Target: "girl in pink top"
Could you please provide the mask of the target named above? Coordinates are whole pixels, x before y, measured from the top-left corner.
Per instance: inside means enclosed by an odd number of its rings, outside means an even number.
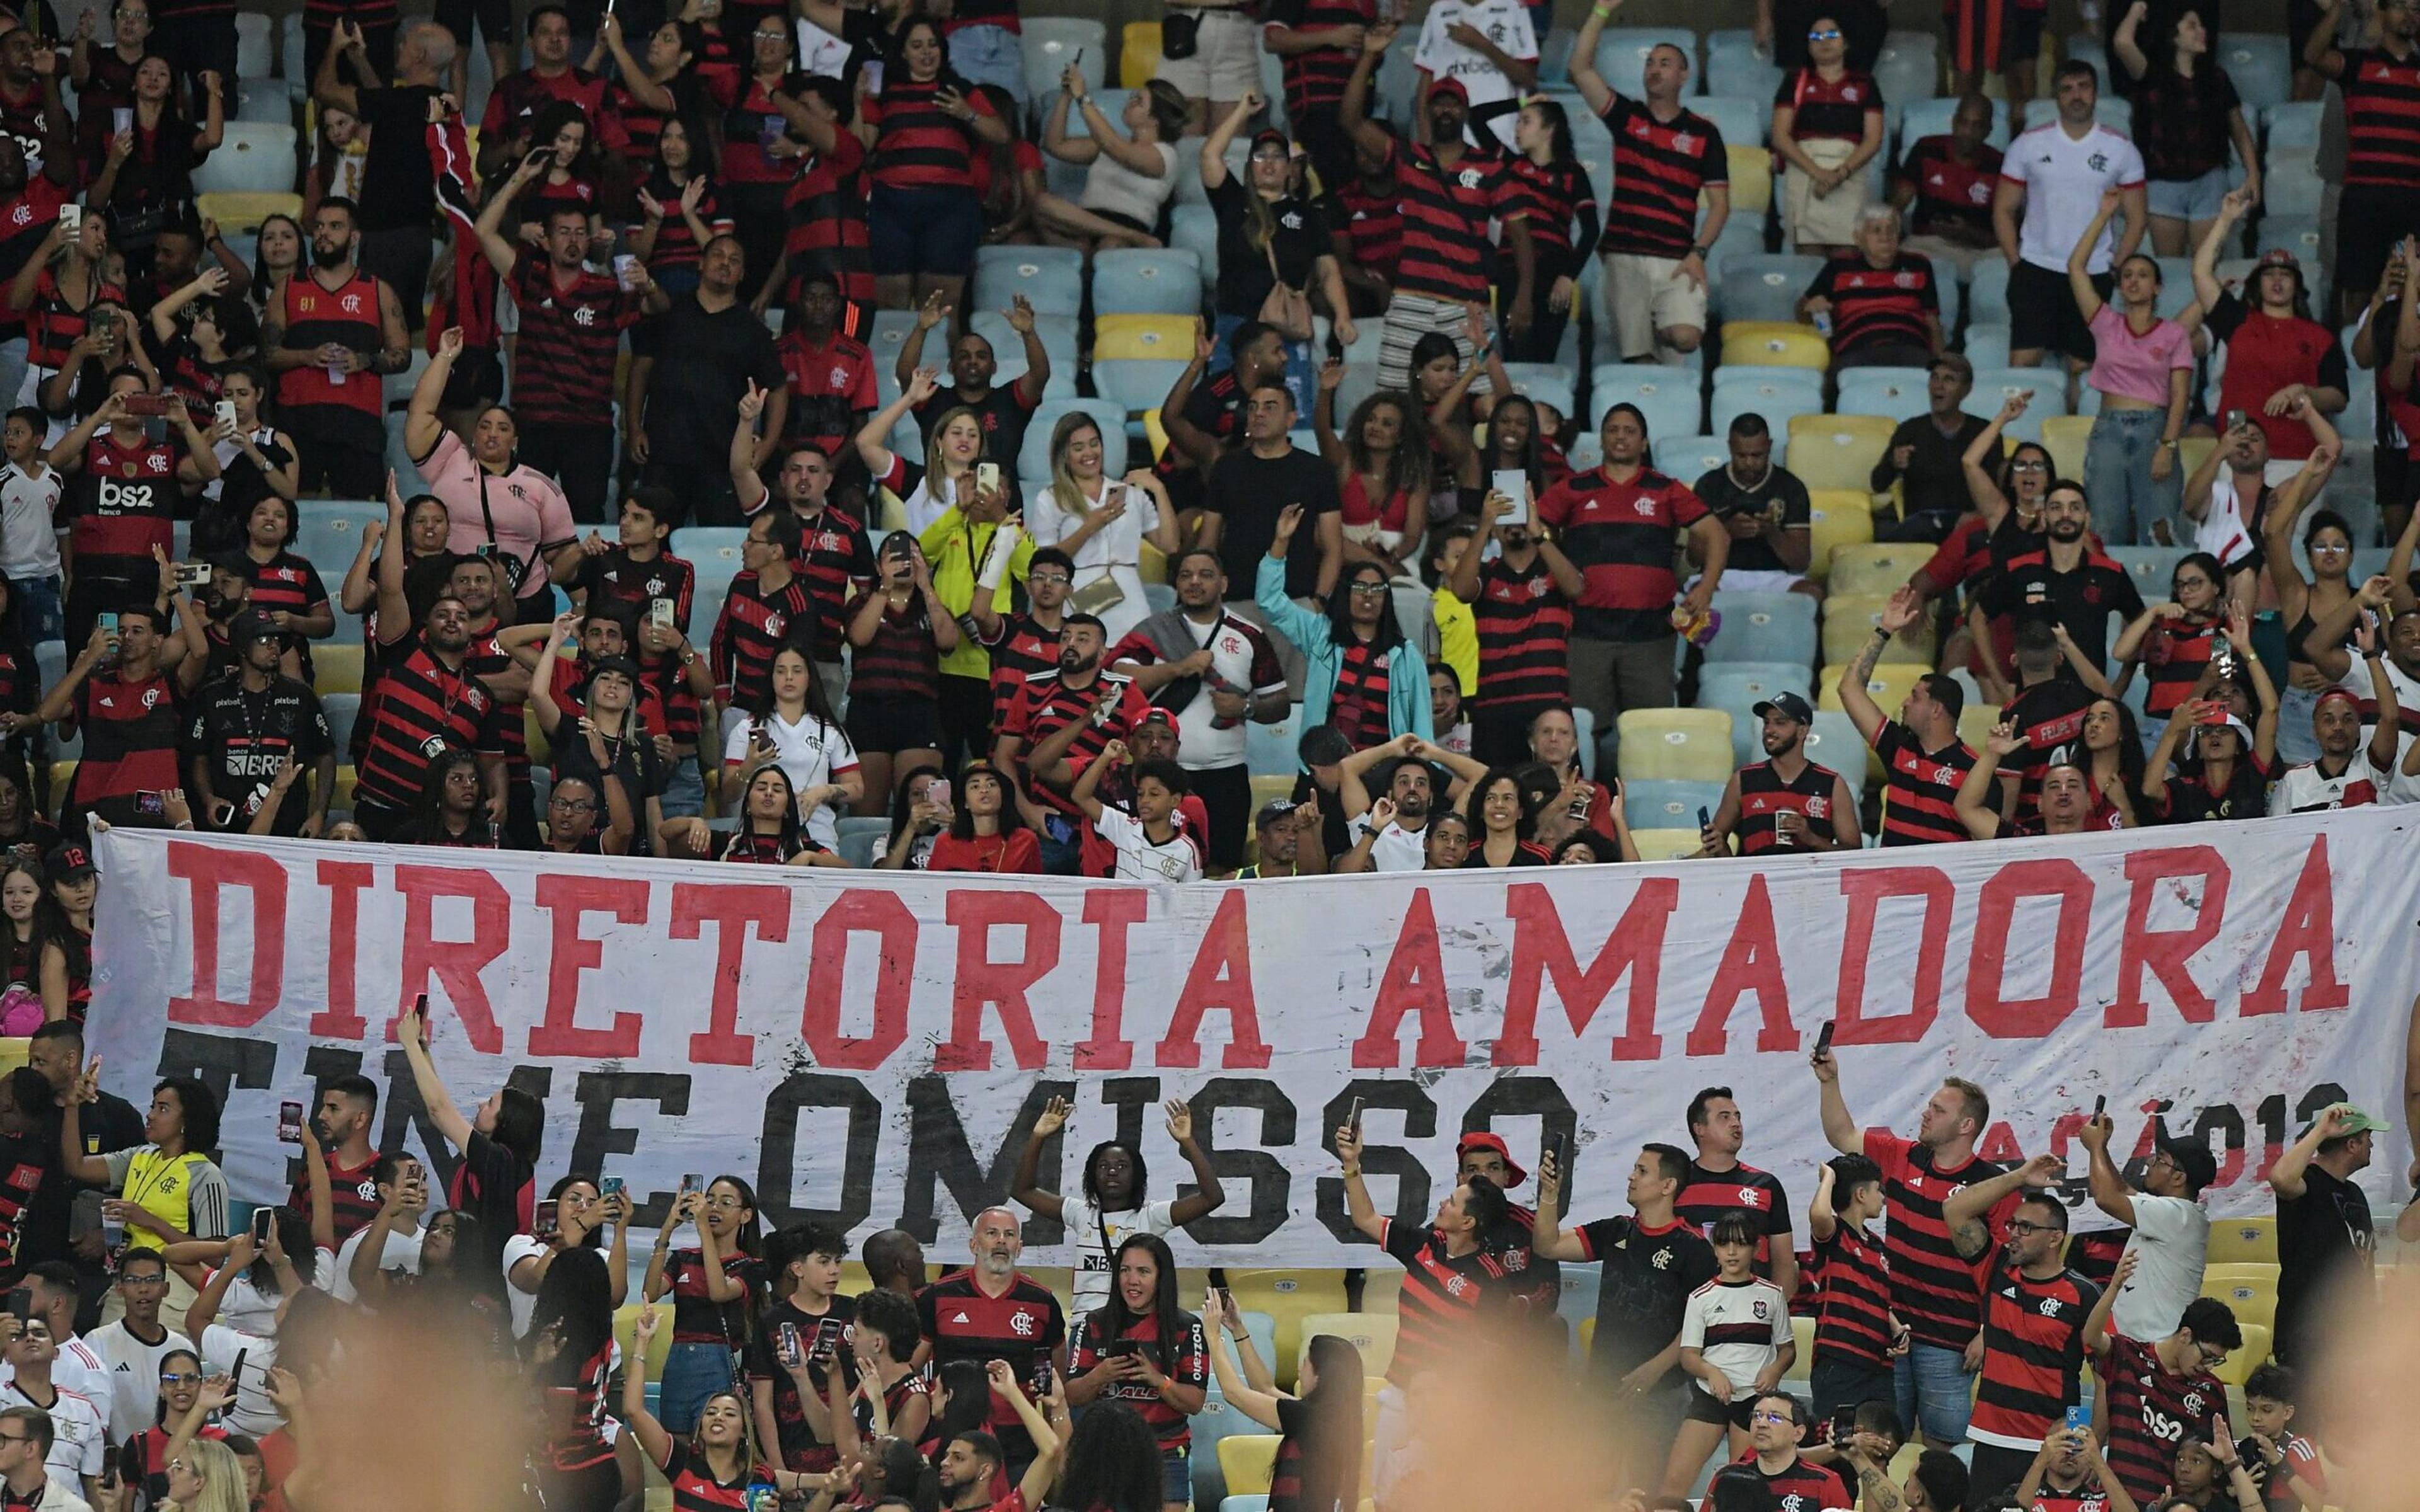
[[[2178,461],[2178,440],[2186,420],[2195,355],[2193,334],[2204,316],[2198,302],[2172,320],[2156,314],[2163,279],[2157,260],[2138,253],[2124,259],[2115,270],[2116,303],[2106,302],[2087,270],[2087,259],[2124,197],[2110,191],[2067,262],[2071,286],[2097,347],[2087,382],[2103,397],[2088,440],[2084,481],[2096,532],[2107,547],[2174,542],[2183,475]]]

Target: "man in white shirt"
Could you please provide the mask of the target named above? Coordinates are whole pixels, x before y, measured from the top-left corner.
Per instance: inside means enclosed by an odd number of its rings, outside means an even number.
[[[2311,716],[2312,733],[2319,753],[2314,761],[2289,766],[2272,789],[2269,811],[2272,816],[2383,802],[2394,786],[2401,723],[2394,689],[2375,633],[2366,623],[2357,627],[2358,647],[2368,674],[2373,699],[2382,717],[2373,725],[2366,745],[2363,743],[2359,699],[2349,687],[2332,687],[2318,696]]]
[[[1100,801],[1097,791],[1107,772],[1132,760],[1124,741],[1110,741],[1099,758],[1086,764],[1069,796],[1097,834],[1116,851],[1114,876],[1119,879],[1185,883],[1201,878],[1203,854],[1196,837],[1178,825],[1177,805],[1188,787],[1184,770],[1170,760],[1137,763],[1133,781],[1133,814]]]
[[[1438,0],[1427,12],[1414,56],[1419,79],[1414,119],[1425,121],[1428,91],[1437,80],[1451,78],[1460,81],[1473,108],[1518,97],[1536,85],[1540,53],[1528,9],[1517,0]],[[1502,148],[1513,148],[1516,113],[1506,112],[1490,122]],[[1477,142],[1476,127],[1466,129]]]
[[[2063,354],[2071,371],[2081,372],[2092,362],[2095,347],[2066,274],[2068,256],[2099,210],[2103,193],[2115,190],[2123,194],[2123,235],[2107,229],[2086,262],[2087,270],[2105,300],[2112,285],[2111,268],[2134,253],[2148,227],[2146,172],[2140,153],[2127,137],[2095,122],[2099,75],[2090,64],[2072,58],[2059,67],[2055,80],[2057,117],[2019,136],[2006,151],[1992,210],[2000,250],[2009,264],[2010,365],[2031,367],[2048,348]]]
[[[1450,752],[1409,733],[1399,739],[1352,753],[1341,765],[1339,796],[1347,816],[1347,840],[1357,847],[1369,836],[1366,865],[1346,864],[1351,856],[1336,858],[1331,864],[1333,871],[1400,872],[1425,869],[1428,826],[1437,810],[1450,807],[1467,783],[1484,777],[1487,768],[1470,757]],[[1387,773],[1383,795],[1373,800],[1368,790],[1366,774],[1388,760],[1394,764]],[[1440,766],[1448,770],[1444,797],[1435,796]]]
[[[61,633],[61,563],[55,517],[63,487],[62,475],[47,464],[45,450],[46,422],[39,410],[29,407],[11,410],[0,431],[0,452],[7,459],[0,467],[0,576],[6,579],[27,640],[57,638]]]
[[[2198,1196],[2216,1180],[2216,1162],[2205,1145],[2173,1142],[2155,1117],[2155,1149],[2145,1164],[2139,1191],[2130,1187],[2108,1155],[2114,1122],[2104,1114],[2086,1121],[2077,1135],[2089,1152],[2089,1195],[2102,1212],[2133,1230],[2125,1251],[2137,1257],[2136,1269],[2119,1292],[2113,1308],[2112,1326],[2118,1335],[2137,1340],[2163,1339],[2177,1331],[2186,1306],[2199,1295],[2204,1270],[2210,1220]]]
[[[95,1489],[105,1462],[107,1437],[103,1405],[54,1382],[50,1370],[59,1351],[39,1316],[20,1324],[13,1317],[0,1316],[0,1335],[8,1337],[4,1355],[12,1371],[10,1379],[0,1385],[0,1407],[30,1406],[49,1414],[54,1439],[45,1458],[46,1473],[65,1485],[79,1488],[86,1501],[95,1500]]]
[[[424,1166],[411,1154],[384,1154],[378,1160],[373,1178],[381,1205],[380,1215],[388,1220],[376,1269],[383,1273],[419,1273],[427,1192]],[[380,1226],[375,1220],[347,1239],[339,1250],[334,1274],[328,1278],[330,1294],[342,1303],[358,1303],[361,1295],[352,1276],[366,1238]]]
[[[122,1318],[99,1329],[84,1340],[106,1369],[108,1388],[105,1399],[110,1440],[121,1443],[138,1430],[154,1426],[159,1399],[159,1362],[176,1349],[198,1353],[191,1340],[160,1321],[166,1287],[165,1259],[156,1251],[130,1251],[120,1261],[116,1286],[125,1309]]]
[[[51,1418],[39,1409],[22,1405],[11,1405],[0,1410],[0,1484],[5,1484],[8,1504],[30,1512],[92,1512],[89,1504],[73,1489],[82,1483],[75,1476],[53,1477],[46,1459],[56,1440]]]
[[[74,1319],[81,1299],[79,1280],[73,1266],[64,1261],[50,1261],[31,1268],[22,1283],[31,1294],[33,1318],[44,1324],[54,1348],[49,1376],[54,1382],[94,1402],[106,1421],[110,1407],[110,1383],[108,1366],[95,1350],[74,1332]]]

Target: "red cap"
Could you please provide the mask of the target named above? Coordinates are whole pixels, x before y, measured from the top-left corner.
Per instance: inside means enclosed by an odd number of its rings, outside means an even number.
[[[1499,1135],[1491,1132],[1474,1132],[1464,1134],[1456,1144],[1457,1158],[1474,1149],[1491,1150],[1502,1158],[1506,1167],[1508,1187],[1517,1187],[1526,1180],[1528,1173],[1511,1155],[1505,1140]]]
[[[1466,88],[1458,77],[1449,75],[1432,82],[1429,93],[1432,98],[1437,95],[1450,93],[1467,106],[1470,101]]]
[[[2331,687],[2320,693],[2315,701],[2315,706],[2323,705],[2333,700],[2341,700],[2352,705],[2358,710],[2359,697],[2349,687],[2339,685]]]
[[[1146,710],[1145,714],[1137,721],[1140,725],[1157,724],[1171,729],[1177,728],[1176,721],[1171,712],[1163,707],[1155,706]]]

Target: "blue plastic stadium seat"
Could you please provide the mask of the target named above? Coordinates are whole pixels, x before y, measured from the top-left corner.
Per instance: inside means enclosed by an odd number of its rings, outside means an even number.
[[[1170,247],[1194,253],[1201,267],[1205,295],[1212,289],[1216,272],[1218,232],[1216,213],[1205,205],[1177,205],[1171,212]]]
[[[1094,363],[1094,383],[1100,395],[1132,414],[1158,409],[1170,390],[1189,361],[1156,359],[1115,359]]]
[[[2011,317],[2008,301],[2009,268],[2004,258],[1988,257],[1978,260],[1965,289],[1966,308],[1971,320],[2006,325]]]
[[[1823,267],[1822,257],[1793,254],[1755,254],[1726,256],[1720,269],[1716,302],[1724,321],[1744,320],[1791,322],[1797,318],[1796,305]]]
[[[2290,95],[2294,45],[2285,35],[2236,31],[2229,29],[2220,40],[2216,58],[2247,111],[2285,102]]]
[[[1728,465],[1730,458],[1727,438],[1721,436],[1706,435],[1670,439],[1658,435],[1653,440],[1652,449],[1657,470],[1685,484],[1693,484],[1709,472]]]
[[[1721,612],[1722,622],[1704,653],[1708,663],[1792,663],[1812,666],[1820,641],[1816,629],[1817,603],[1810,595],[1792,594],[1756,594],[1717,591],[1713,606]]]
[[[1704,77],[1706,93],[1770,100],[1782,84],[1782,71],[1767,54],[1756,50],[1752,33],[1744,28],[1712,32],[1707,39]]]
[[[363,527],[373,520],[383,524],[387,514],[385,504],[359,501],[306,500],[300,502],[296,551],[313,563],[325,578],[341,579],[359,552]],[[406,486],[407,497],[418,489]]]
[[[1130,249],[1113,249],[1095,253],[1092,286],[1095,315],[1132,314],[1198,315],[1202,308],[1201,291],[1202,269],[1199,257],[1190,251]]]
[[[1948,134],[1957,101],[1947,98],[1912,99],[1896,104],[1897,151],[1901,155],[1924,137]],[[1986,140],[1993,147],[2004,150],[2011,137],[2006,104],[1994,101],[1993,122]],[[1886,90],[1884,97],[1887,103],[1896,100]]]
[[[1930,408],[1928,370],[1919,368],[1874,367],[1850,369],[1838,375],[1838,389],[1835,411],[1844,415],[1876,415],[1902,421],[1925,413]]]
[[[1025,19],[1019,26],[1026,90],[1029,100],[1047,103],[1060,92],[1062,75],[1070,62],[1078,62],[1089,87],[1096,93],[1104,87],[1109,55],[1106,26],[1098,20],[1067,16],[1038,16]]]
[[[1602,365],[1593,376],[1593,430],[1601,428],[1604,413],[1616,402],[1633,403],[1646,416],[1651,441],[1665,435],[1689,436],[1700,433],[1702,409],[1697,378],[1685,370],[1651,363]]]
[[[1297,748],[1303,726],[1301,703],[1292,703],[1284,719],[1273,725],[1249,721],[1246,728],[1246,759],[1249,771],[1252,777],[1273,776],[1291,777],[1301,769]]]
[[[1772,115],[1771,99],[1721,95],[1711,95],[1683,100],[1685,107],[1708,118],[1719,131],[1726,145],[1762,146],[1769,136]]]
[[[1890,31],[1871,70],[1884,100],[1911,101],[1933,97],[1939,79],[1938,43],[1932,33],[1903,31]]]
[[[1971,324],[1967,329],[1961,348],[1977,368],[2006,366],[2009,349],[2010,327],[2003,321]]]
[[[1022,294],[1031,301],[1037,314],[1070,316],[1081,316],[1084,290],[1082,253],[1075,249],[1033,246],[994,246],[978,249],[974,284],[978,308],[1006,309],[1016,295]]]
[[[1724,784],[1673,779],[1642,779],[1625,783],[1623,793],[1626,823],[1633,828],[1697,829],[1697,811],[1702,808],[1711,812],[1721,801]]]
[[[359,713],[361,698],[360,693],[332,693],[321,697],[320,702],[332,733],[334,746],[340,761],[348,761],[352,731]]]
[[[1789,421],[1796,416],[1824,413],[1820,386],[1787,381],[1775,383],[1741,382],[1716,385],[1710,409],[1708,432],[1718,437],[1728,436],[1730,424],[1740,413],[1754,412],[1765,420],[1774,436],[1774,463],[1786,466]],[[1792,370],[1768,368],[1757,370],[1767,374]],[[1821,374],[1802,369],[1820,381]]]
[[[1047,398],[1073,398],[1078,393],[1077,379],[1080,365],[1078,321],[1072,316],[1036,315],[1034,330],[1049,360],[1049,377],[1043,394]],[[1023,342],[1001,310],[978,309],[970,316],[969,329],[990,343],[996,359],[995,386],[1005,386],[1024,377],[1028,370]],[[947,350],[946,332],[936,330],[925,347],[930,360],[945,357]]]

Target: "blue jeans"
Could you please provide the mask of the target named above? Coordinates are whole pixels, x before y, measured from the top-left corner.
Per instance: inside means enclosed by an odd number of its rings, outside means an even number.
[[[60,576],[54,575],[49,577],[8,579],[13,612],[27,642],[62,639],[64,628]]]
[[[692,754],[685,757],[677,755],[668,769],[665,788],[659,796],[659,810],[665,819],[703,816],[705,806],[705,790],[696,756]]]
[[[2166,481],[2153,481],[2149,471],[2165,423],[2165,409],[2103,410],[2096,419],[2088,440],[2084,479],[2095,529],[2105,546],[2152,544],[2152,522],[2176,519],[2180,502],[2183,473],[2180,465],[2172,465]]]
[[[996,24],[978,24],[962,27],[947,38],[951,69],[970,83],[997,85],[1008,91],[1022,110],[1027,100],[1020,36]]]
[[[1930,1445],[1953,1449],[1964,1441],[1970,1415],[1972,1377],[1964,1368],[1962,1351],[1917,1342],[1896,1364],[1896,1406],[1901,1424],[1921,1428]]]
[[[2276,739],[2276,753],[2281,764],[2294,764],[2315,761],[2320,751],[2311,722],[2319,695],[2288,685],[2279,687],[2279,710]]]
[[[733,1391],[733,1351],[718,1342],[675,1342],[671,1346],[659,1381],[659,1418],[668,1432],[683,1435],[693,1430],[699,1412],[713,1393]]]
[[[1315,393],[1315,370],[1312,363],[1311,343],[1307,342],[1286,343],[1287,364],[1284,381],[1294,399],[1298,419],[1304,425],[1308,424]],[[1232,366],[1233,359],[1230,345],[1231,335],[1247,320],[1248,316],[1220,313],[1215,318],[1216,344],[1212,358],[1212,367]]]

